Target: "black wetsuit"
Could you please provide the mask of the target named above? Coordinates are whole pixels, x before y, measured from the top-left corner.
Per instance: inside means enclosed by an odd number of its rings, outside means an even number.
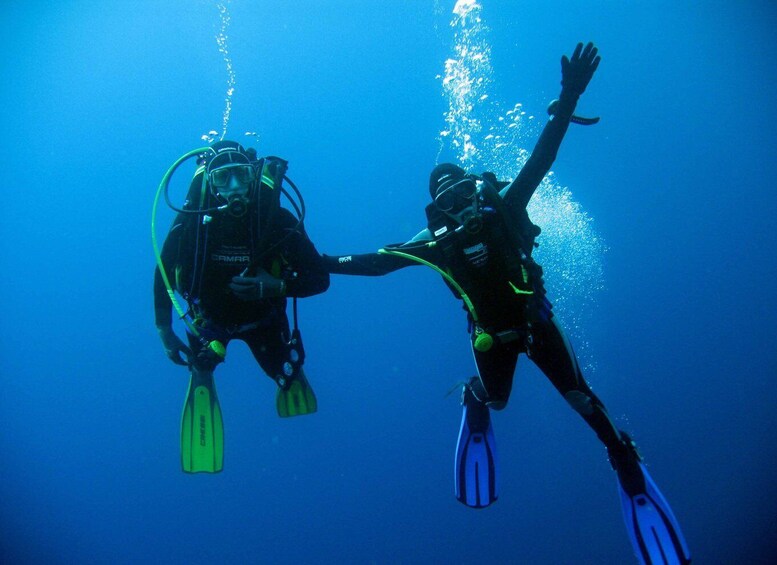
[[[281,366],[286,361],[289,324],[286,312],[286,296],[246,302],[237,298],[228,287],[231,280],[258,259],[258,266],[274,276],[284,280],[287,297],[305,297],[324,292],[329,287],[329,276],[316,249],[302,227],[288,210],[278,208],[271,222],[265,222],[264,230],[259,228],[260,217],[254,204],[244,216],[236,218],[226,213],[216,214],[205,224],[202,215],[179,213],[164,243],[161,256],[168,278],[176,291],[184,297],[200,334],[208,340],[219,340],[226,346],[231,339],[239,339],[245,342],[264,371],[273,379],[281,373]],[[157,327],[168,326],[172,323],[171,302],[158,268],[156,268],[154,287],[155,319]],[[202,349],[202,343],[189,333],[190,346],[195,353]],[[196,177],[191,187],[197,187],[200,181]]]
[[[583,417],[607,447],[618,450],[621,446],[620,434],[608,416],[602,403],[593,393],[583,377],[573,350],[553,315],[543,287],[541,268],[530,258],[539,229],[531,223],[525,207],[554,161],[574,107],[574,99],[546,125],[530,158],[512,183],[497,183],[493,175],[483,174],[487,181],[479,192],[482,215],[482,230],[471,235],[461,228],[455,233],[455,224],[442,222],[433,203],[427,210],[430,225],[406,244],[386,247],[390,251],[404,252],[429,262],[450,274],[470,298],[478,317],[479,326],[497,339],[492,347],[484,353],[473,348],[483,390],[475,393],[493,409],[502,409],[508,400],[519,353],[526,353],[567,400]],[[361,255],[323,256],[326,267],[333,274],[377,276],[420,263],[400,256],[382,253],[370,253]],[[471,331],[477,331],[469,314]]]

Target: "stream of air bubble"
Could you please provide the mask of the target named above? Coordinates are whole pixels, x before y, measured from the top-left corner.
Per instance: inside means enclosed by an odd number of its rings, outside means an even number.
[[[228,31],[231,20],[229,8],[230,0],[225,0],[216,4],[219,15],[219,29],[215,36],[216,43],[225,65],[227,77],[221,131],[211,130],[207,133],[201,136],[201,140],[211,143],[217,140],[222,140],[226,137],[232,108],[232,101],[235,89],[236,79],[228,44]]]

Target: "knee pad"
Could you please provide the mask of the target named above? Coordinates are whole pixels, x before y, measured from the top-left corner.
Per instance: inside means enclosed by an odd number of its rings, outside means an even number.
[[[591,416],[594,412],[594,403],[591,397],[580,391],[573,390],[566,393],[564,397],[571,407],[582,416]]]

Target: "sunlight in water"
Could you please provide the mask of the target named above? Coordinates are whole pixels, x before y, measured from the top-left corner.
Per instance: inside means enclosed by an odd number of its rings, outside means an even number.
[[[482,21],[482,5],[476,0],[458,0],[455,5],[450,25],[454,31],[453,55],[445,63],[444,75],[440,75],[443,93],[448,103],[448,110],[444,113],[445,128],[440,134],[441,153],[446,150],[455,156],[461,166],[473,172],[492,171],[501,179],[512,179],[527,160],[535,143],[540,124],[524,112],[520,103],[506,111],[488,96],[493,82],[490,45],[487,37],[489,29]],[[603,287],[603,257],[606,247],[594,227],[593,220],[574,199],[570,190],[558,183],[551,171],[541,183],[529,204],[528,211],[533,222],[542,228],[535,257],[545,270],[549,294],[558,315],[588,368],[592,369],[585,339],[584,322],[592,311],[598,294]]]

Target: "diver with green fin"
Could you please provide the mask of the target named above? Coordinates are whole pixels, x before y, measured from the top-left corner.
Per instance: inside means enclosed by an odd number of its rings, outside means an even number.
[[[227,346],[232,339],[244,341],[265,373],[277,383],[276,408],[280,417],[310,414],[317,410],[316,398],[303,372],[304,350],[297,322],[297,299],[325,292],[329,285],[329,276],[303,225],[305,210],[301,194],[286,175],[287,162],[277,157],[257,158],[256,152],[232,141],[219,141],[208,147],[193,150],[176,161],[163,178],[155,199],[152,222],[152,237],[157,259],[154,283],[155,322],[167,356],[176,364],[189,366],[191,378],[182,418],[181,453],[184,472],[221,472],[223,465],[223,423],[213,377],[216,366],[225,360]],[[185,203],[180,209],[172,204],[167,193],[170,179],[180,164],[195,157],[198,163]],[[162,195],[177,215],[160,251],[155,234],[156,209]],[[188,346],[172,329],[172,306],[187,327]],[[286,313],[287,297],[293,298],[293,329]],[[297,215],[280,206],[281,193],[285,195]],[[291,187],[297,199],[292,198],[284,183]],[[185,309],[176,296],[183,297]]]
[[[617,476],[626,526],[636,555],[644,563],[690,563],[689,549],[670,507],[648,473],[632,439],[616,427],[599,398],[592,391],[583,376],[573,350],[553,312],[544,287],[542,268],[531,258],[540,230],[529,218],[526,206],[554,161],[570,122],[589,126],[599,119],[574,116],[578,99],[588,85],[601,60],[595,45],[578,45],[570,58],[562,57],[562,88],[559,99],[548,108],[551,115],[529,159],[512,182],[498,180],[494,173],[471,174],[450,162],[433,168],[429,188],[433,202],[426,207],[427,227],[405,244],[386,246],[376,253],[323,257],[329,273],[378,276],[412,265],[426,265],[439,273],[457,298],[461,299],[468,314],[468,328],[478,373],[464,385],[462,395],[463,412],[455,456],[455,498],[469,507],[484,508],[496,501],[499,493],[499,474],[495,437],[489,411],[506,408],[519,355],[526,354],[594,431],[605,446]]]

